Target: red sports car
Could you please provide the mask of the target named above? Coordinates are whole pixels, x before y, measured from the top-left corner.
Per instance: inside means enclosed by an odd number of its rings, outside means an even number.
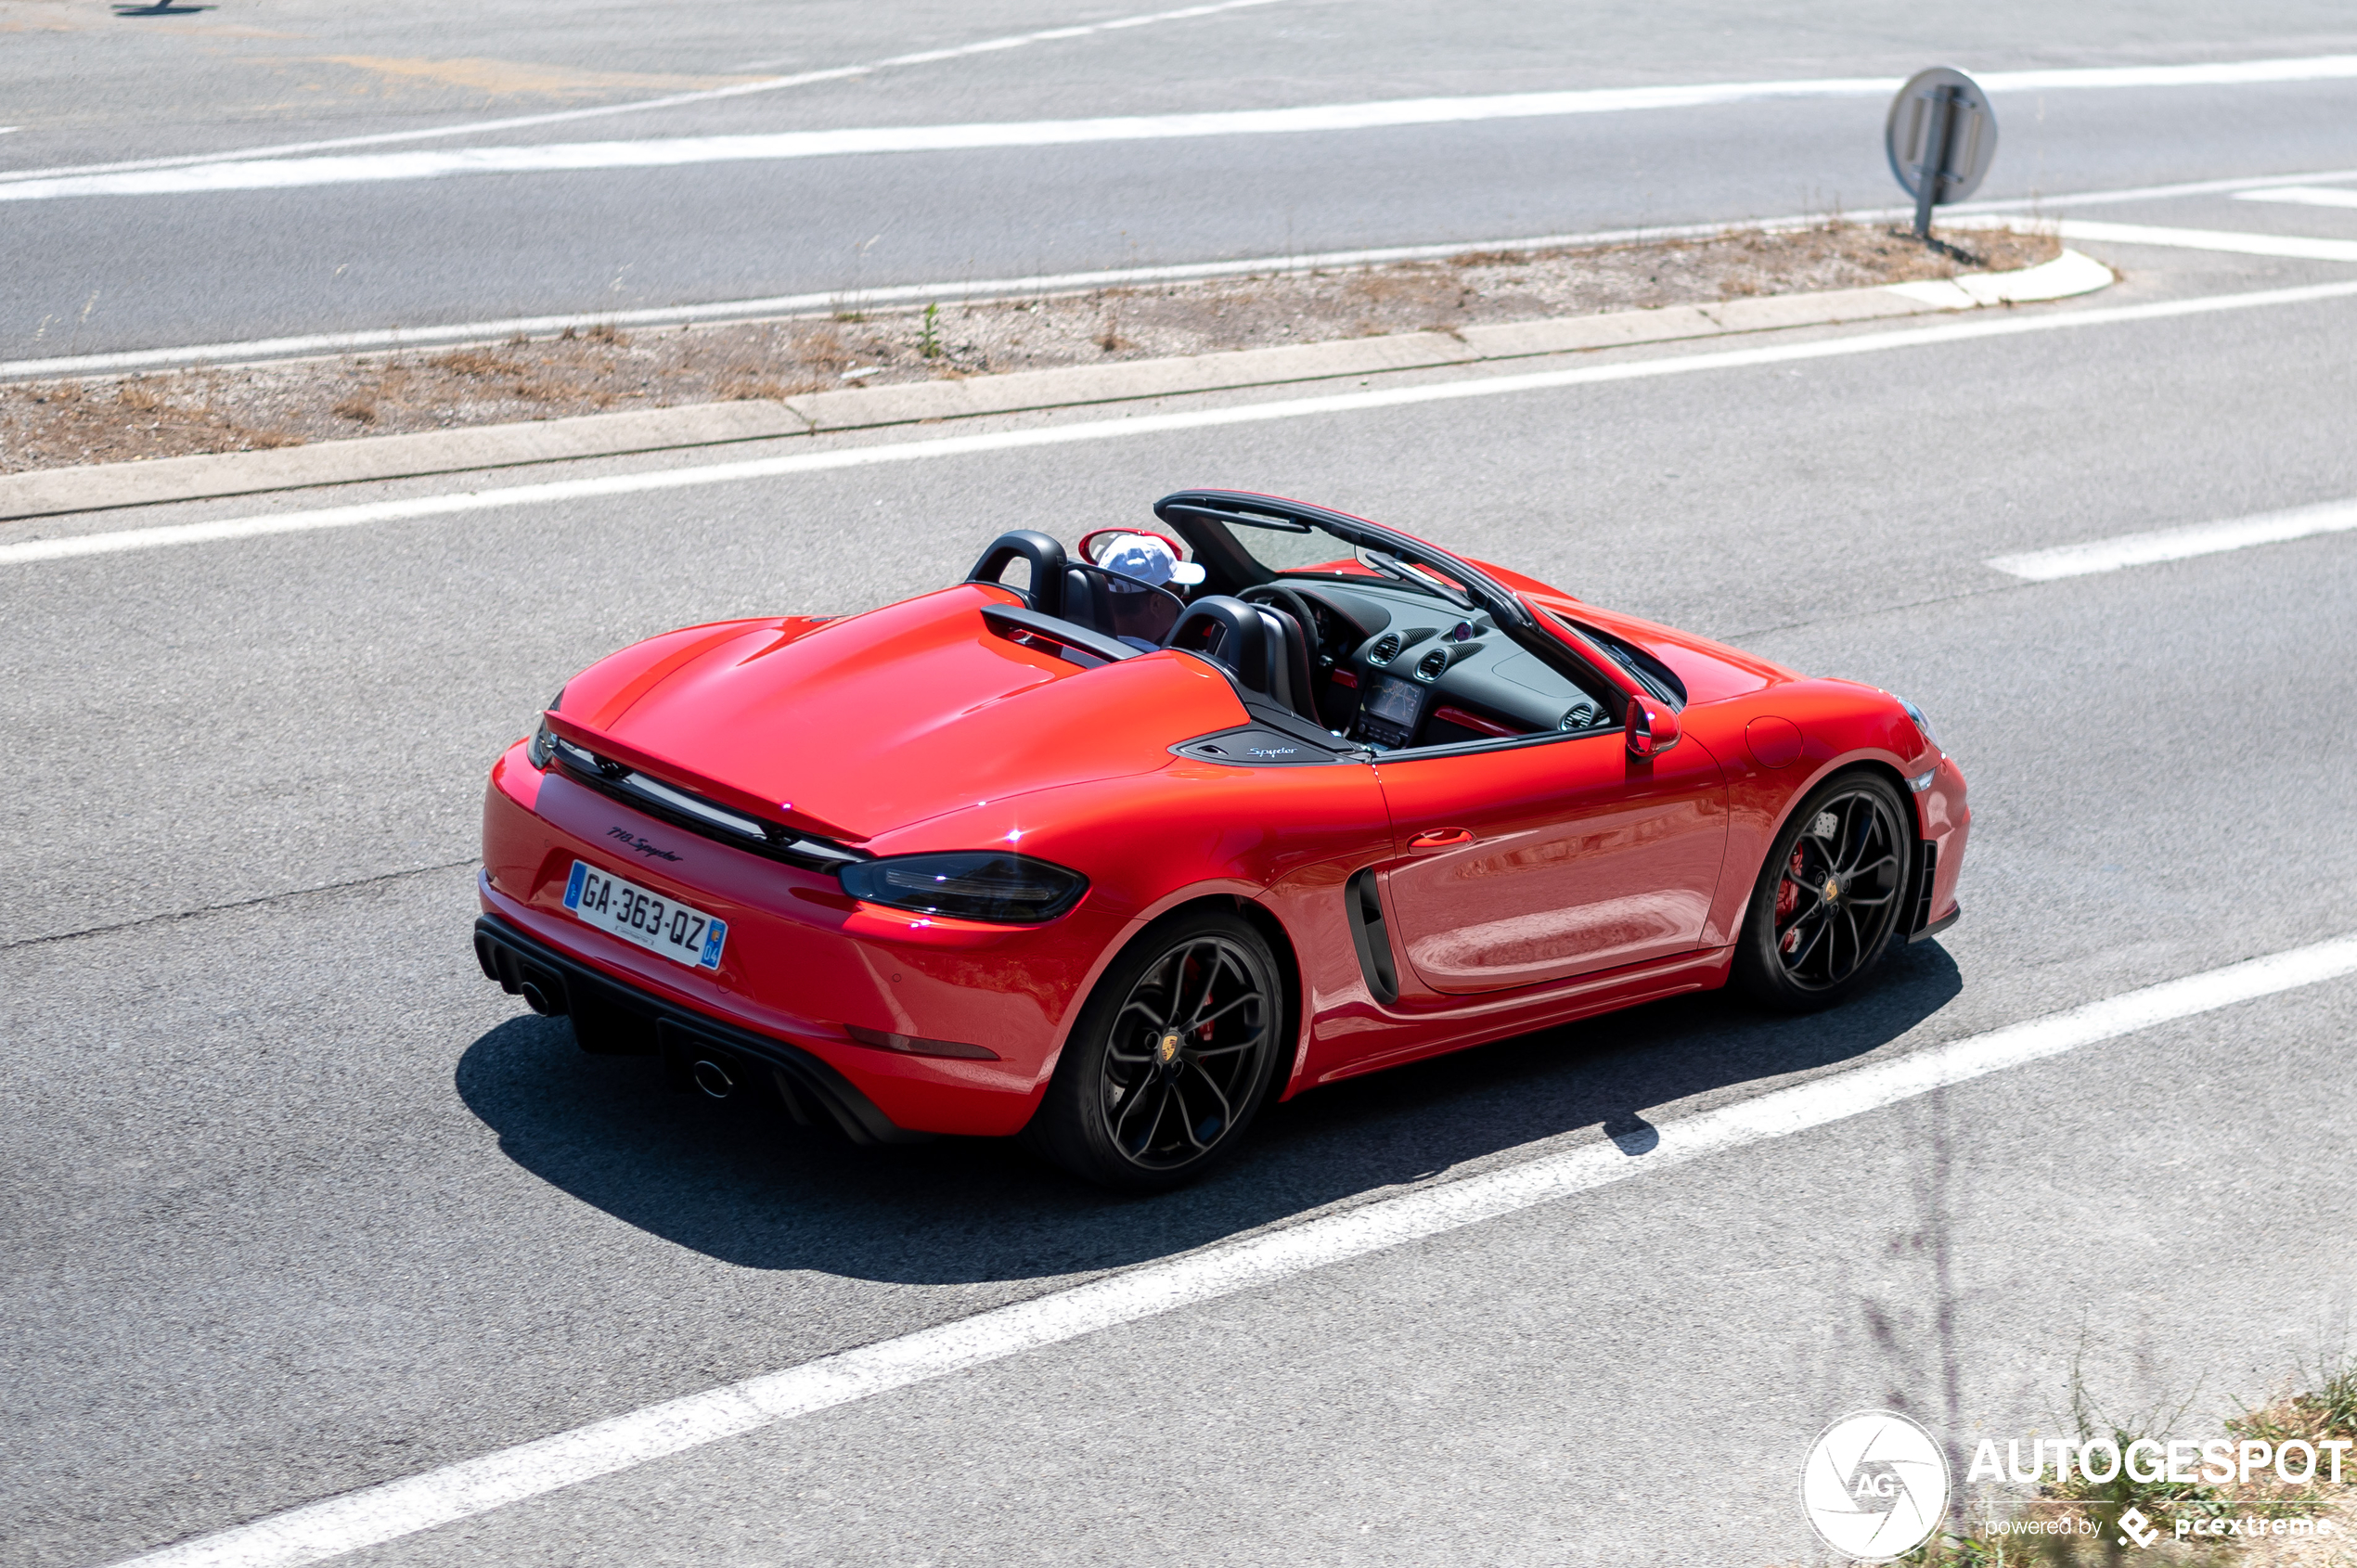
[[[667,633],[608,657],[575,677],[490,775],[475,946],[484,972],[542,1013],[568,1015],[584,1049],[663,1054],[676,1080],[722,1097],[765,1078],[795,1117],[868,1141],[1018,1134],[1075,1174],[1113,1186],[1156,1189],[1193,1177],[1232,1151],[1269,1097],[1730,980],[1772,1006],[1816,1009],[1855,991],[1891,946],[1950,925],[1968,820],[1964,780],[1914,706],[1852,681],[1808,677],[1709,641],[1602,610],[1533,580],[1346,514],[1256,494],[1187,490],[1155,504],[1162,529],[1099,529],[1067,548],[1030,530],[991,543],[965,582],[854,616],[737,620]]]

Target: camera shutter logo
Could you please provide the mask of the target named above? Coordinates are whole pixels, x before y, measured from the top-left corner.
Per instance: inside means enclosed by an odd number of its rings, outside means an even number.
[[[1819,1537],[1835,1551],[1860,1562],[1887,1562],[1909,1552],[1930,1536],[1946,1514],[1950,1484],[1949,1467],[1939,1444],[1918,1422],[1894,1412],[1877,1409],[1852,1413],[1835,1421],[1821,1433],[1808,1453],[1801,1474],[1802,1505]]]

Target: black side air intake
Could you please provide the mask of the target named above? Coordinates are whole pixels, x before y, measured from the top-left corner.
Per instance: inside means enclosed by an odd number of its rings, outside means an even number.
[[[1346,884],[1346,903],[1358,959],[1371,993],[1379,1003],[1389,1006],[1398,996],[1397,971],[1373,868],[1368,868],[1354,874]]]

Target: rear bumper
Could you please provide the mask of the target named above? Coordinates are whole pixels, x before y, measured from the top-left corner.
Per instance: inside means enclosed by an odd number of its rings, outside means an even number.
[[[692,1052],[699,1045],[715,1046],[735,1058],[773,1071],[797,1111],[821,1112],[857,1144],[924,1142],[934,1135],[899,1127],[849,1080],[818,1057],[791,1044],[712,1017],[621,982],[531,938],[496,916],[483,915],[474,922],[473,946],[483,973],[511,994],[522,994],[527,983],[535,987],[551,1013],[595,1008],[642,1023],[650,1040],[665,1052]]]
[[[1069,1016],[1121,933],[1125,917],[1090,901],[1046,928],[997,927],[904,914],[854,902],[833,879],[684,832],[529,764],[521,742],[498,762],[485,794],[480,910],[515,936],[640,999],[633,1016],[708,1020],[823,1063],[899,1129],[966,1136],[1011,1136],[1027,1124],[1044,1093]],[[728,922],[727,948],[716,971],[685,967],[583,922],[563,906],[570,868],[576,858]]]

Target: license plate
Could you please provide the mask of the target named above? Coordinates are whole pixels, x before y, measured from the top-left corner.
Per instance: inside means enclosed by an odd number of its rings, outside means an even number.
[[[573,866],[564,898],[565,907],[586,922],[688,966],[716,970],[727,934],[726,922],[576,860]]]

